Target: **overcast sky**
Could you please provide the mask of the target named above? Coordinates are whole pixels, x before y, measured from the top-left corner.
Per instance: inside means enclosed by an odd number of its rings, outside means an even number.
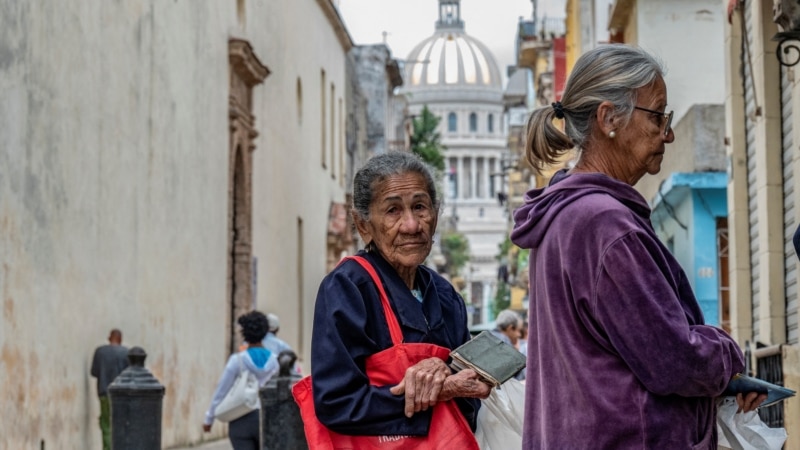
[[[395,58],[405,59],[416,44],[433,34],[438,16],[438,0],[334,0],[338,5],[342,17],[354,42],[359,45],[379,43],[383,41],[383,32],[387,32],[386,41]],[[515,64],[514,54],[515,38],[519,18],[532,19],[532,0],[461,0],[461,14],[467,34],[486,44],[493,54],[504,77],[506,72],[506,66]],[[563,18],[565,14],[565,0],[538,0],[539,17]]]

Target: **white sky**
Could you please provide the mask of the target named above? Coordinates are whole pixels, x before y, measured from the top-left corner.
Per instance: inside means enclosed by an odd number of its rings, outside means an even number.
[[[383,41],[383,31],[387,32],[386,41],[396,59],[405,59],[416,44],[433,34],[438,16],[438,0],[334,0],[353,40],[357,45],[379,43]],[[515,63],[514,51],[517,26],[520,16],[530,21],[532,13],[532,0],[461,0],[461,16],[465,24],[466,33],[484,43],[492,52],[505,79],[506,67]],[[565,0],[538,0],[538,17],[565,17]]]

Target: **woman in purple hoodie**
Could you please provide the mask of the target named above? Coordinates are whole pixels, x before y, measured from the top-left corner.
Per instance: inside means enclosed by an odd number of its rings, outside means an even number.
[[[672,111],[666,112],[667,93],[662,66],[642,49],[623,45],[605,45],[587,52],[577,60],[560,102],[533,112],[528,122],[527,159],[537,171],[560,160],[567,151],[576,147],[580,156],[572,169],[557,173],[548,187],[529,191],[524,205],[516,211],[512,242],[531,251],[528,356],[523,449],[717,449],[715,398],[722,393],[732,376],[744,369],[743,354],[735,341],[721,329],[706,324],[685,273],[652,229],[647,201],[632,187],[642,176],[659,172],[666,144],[673,142]],[[753,410],[766,398],[753,393],[738,399],[743,410]],[[553,123],[563,120],[564,133]]]

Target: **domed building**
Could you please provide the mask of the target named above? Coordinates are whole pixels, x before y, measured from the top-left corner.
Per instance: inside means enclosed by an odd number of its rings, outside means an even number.
[[[453,228],[467,236],[470,248],[470,260],[464,270],[464,277],[467,284],[468,301],[474,309],[473,323],[489,321],[489,306],[494,293],[497,278],[499,245],[506,237],[507,217],[499,199],[506,199],[503,193],[502,158],[506,151],[506,136],[503,125],[503,88],[499,69],[492,54],[483,43],[466,34],[460,11],[460,0],[439,0],[439,16],[433,35],[416,45],[406,60],[403,92],[407,98],[410,115],[419,115],[425,105],[435,115],[441,118],[439,130],[445,150],[446,172],[443,216],[440,221],[439,232]]]

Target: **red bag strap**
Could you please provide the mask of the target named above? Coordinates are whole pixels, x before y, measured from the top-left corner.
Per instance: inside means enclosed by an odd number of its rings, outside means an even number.
[[[368,273],[373,280],[379,292],[382,304],[386,318],[393,345],[400,345],[403,340],[401,329],[397,318],[392,309],[387,295],[380,279],[371,263],[361,256],[348,256],[342,260],[352,259],[362,266]]]

